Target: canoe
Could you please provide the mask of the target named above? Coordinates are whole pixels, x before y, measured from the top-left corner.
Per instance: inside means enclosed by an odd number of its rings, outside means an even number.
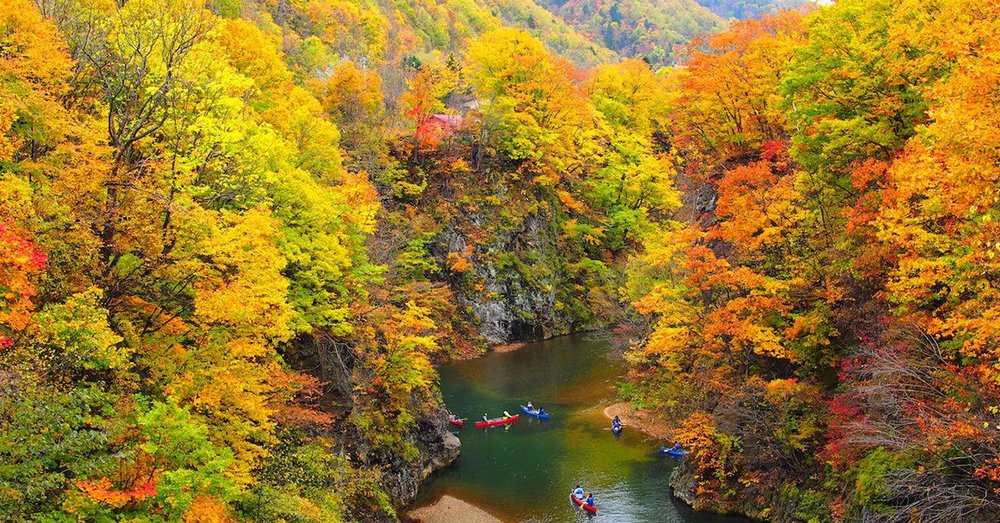
[[[664,454],[675,457],[682,457],[690,453],[689,451],[683,450],[676,450],[672,448],[661,447],[660,452]]]
[[[450,424],[460,428],[464,427],[464,420],[460,419],[449,419],[448,421]]]
[[[536,409],[530,409],[524,405],[520,405],[521,410],[526,414],[530,416],[545,420],[549,419],[549,413],[541,413]]]
[[[597,506],[586,505],[584,500],[581,500],[571,493],[569,497],[574,504],[578,506],[582,506],[584,510],[585,510],[593,514],[597,513]]]
[[[509,418],[494,418],[487,421],[480,420],[475,423],[475,428],[486,428],[501,425],[509,424],[517,422],[520,416],[521,415],[515,415]]]

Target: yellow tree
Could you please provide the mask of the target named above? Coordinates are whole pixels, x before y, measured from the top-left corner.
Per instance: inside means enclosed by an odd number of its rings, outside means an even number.
[[[590,146],[584,148],[585,164],[589,169],[583,173],[584,197],[592,207],[603,214],[601,222],[605,245],[614,253],[621,252],[657,229],[654,223],[667,220],[671,212],[680,206],[680,197],[673,184],[673,158],[669,154],[655,150],[654,135],[659,130],[666,107],[662,79],[653,74],[648,65],[638,60],[628,60],[619,65],[599,67],[589,83],[590,97],[599,115],[603,118],[595,130],[587,136]]]
[[[764,16],[759,20],[733,21],[727,31],[708,37],[706,50],[701,51],[697,40],[691,46],[691,58],[680,76],[679,94],[672,104],[673,143],[685,153],[693,168],[708,174],[715,166],[727,159],[750,155],[765,142],[782,139],[785,119],[775,107],[776,91],[782,70],[792,54],[795,46],[805,39],[805,29],[800,12],[787,11],[773,16]]]
[[[471,42],[466,55],[466,69],[470,83],[483,105],[478,137],[482,154],[488,152],[516,162],[525,162],[526,169],[540,184],[554,185],[576,168],[577,141],[581,138],[580,126],[593,121],[593,109],[574,82],[577,75],[570,63],[547,52],[542,43],[526,32],[514,29],[501,29],[487,33]]]
[[[929,111],[930,120],[906,146],[902,156],[889,167],[880,211],[877,217],[878,237],[889,244],[899,256],[898,267],[891,273],[887,291],[903,313],[912,316],[932,335],[954,341],[956,348],[986,365],[988,376],[997,376],[993,364],[1000,348],[1000,294],[990,281],[1000,268],[1000,168],[1000,150],[996,146],[1000,130],[1000,106],[994,93],[1000,86],[1000,69],[995,60],[983,58],[996,47],[981,36],[1000,28],[1000,12],[994,2],[942,2],[940,16],[916,35],[937,43],[936,54],[953,64],[951,74],[932,85],[927,94],[933,101]],[[962,19],[958,27],[950,21]]]
[[[335,67],[330,77],[323,81],[315,81],[312,90],[319,98],[324,110],[343,133],[343,145],[348,154],[349,164],[354,169],[358,169],[373,173],[388,162],[388,153],[382,129],[385,112],[385,102],[383,98],[381,77],[376,69],[369,67],[360,67],[351,61],[344,61]],[[409,94],[404,94],[404,101]]]

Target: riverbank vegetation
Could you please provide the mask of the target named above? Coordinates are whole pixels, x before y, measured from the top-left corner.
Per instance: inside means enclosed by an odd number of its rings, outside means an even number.
[[[999,104],[996,30],[1000,14],[995,3],[971,1],[907,2],[840,2],[805,16],[789,13],[736,24],[692,49],[691,59],[677,75],[667,116],[669,141],[681,157],[680,183],[686,193],[687,224],[669,235],[649,238],[635,285],[646,290],[634,304],[657,322],[645,342],[629,354],[633,370],[627,389],[637,403],[661,408],[681,420],[675,436],[693,451],[685,463],[696,479],[696,507],[786,521],[987,521],[999,517],[996,335],[1000,305],[997,294],[1000,173],[995,145]]]
[[[660,79],[641,61],[601,66],[591,78],[554,52],[571,45],[543,30],[548,47],[525,31],[503,27],[489,14],[439,28],[417,10],[407,13],[329,2],[67,1],[15,1],[0,6],[0,163],[0,360],[0,520],[157,520],[167,521],[392,519],[395,507],[413,497],[444,432],[432,363],[477,353],[486,345],[472,301],[483,311],[534,293],[537,303],[511,306],[498,336],[540,336],[604,323],[624,309],[615,298],[622,271],[612,270],[680,201],[670,182],[669,160],[650,141]],[[605,49],[587,59],[611,58]]]
[[[387,520],[414,495],[445,435],[433,364],[479,354],[485,347],[617,324],[620,339],[633,339],[626,395],[679,421],[677,438],[693,450],[686,463],[698,474],[698,507],[780,519],[904,519],[916,509],[940,520],[991,516],[996,509],[996,351],[997,191],[996,7],[974,0],[890,3],[839,2],[835,7],[765,15],[675,49],[671,44],[727,24],[691,2],[609,4],[587,19],[574,3],[418,1],[414,2],[169,0],[10,0],[0,10],[0,520],[292,521]],[[705,2],[718,12],[772,13],[775,3]],[[653,4],[669,6],[684,16],[636,20]]]

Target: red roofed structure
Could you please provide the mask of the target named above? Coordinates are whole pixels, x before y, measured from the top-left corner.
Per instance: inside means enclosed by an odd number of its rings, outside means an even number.
[[[424,120],[417,128],[415,137],[421,145],[435,145],[439,143],[444,139],[448,137],[461,128],[463,120],[462,115],[452,114],[433,114]]]

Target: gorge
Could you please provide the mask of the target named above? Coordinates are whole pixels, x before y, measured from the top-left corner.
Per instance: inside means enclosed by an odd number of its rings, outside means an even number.
[[[985,0],[843,0],[814,4],[789,0],[10,0],[0,3],[0,521],[391,522],[444,496],[481,506],[483,518],[562,520],[576,517],[563,492],[579,481],[598,492],[599,519],[701,521],[946,523],[1000,520],[1000,281],[1000,60],[998,3]],[[446,413],[497,415],[528,399],[551,407],[551,421],[454,434]],[[605,434],[603,409],[612,404],[629,420],[655,423],[657,437]],[[654,452],[676,442],[688,453],[675,465]]]

